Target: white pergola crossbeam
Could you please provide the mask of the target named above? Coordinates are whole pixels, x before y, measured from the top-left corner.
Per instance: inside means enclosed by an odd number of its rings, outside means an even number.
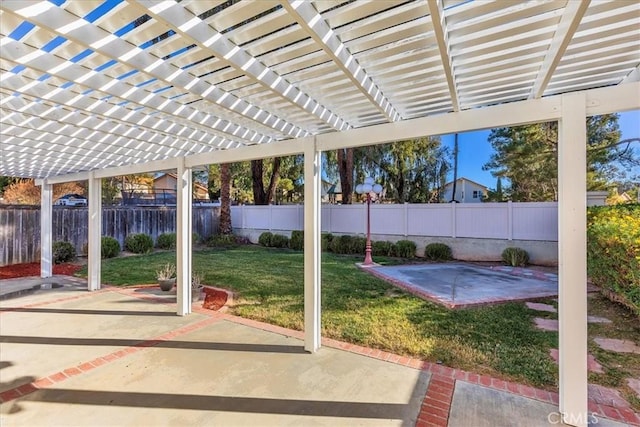
[[[298,0],[285,0],[281,4],[297,22],[314,40],[360,91],[391,123],[401,119],[400,115],[378,86],[345,45],[334,32],[310,2]]]
[[[529,98],[538,98],[543,95],[554,73],[589,6],[591,0],[582,0],[580,1],[568,1],[548,50],[546,54],[535,81]]]
[[[222,33],[218,32],[201,19],[181,7],[177,3],[158,12],[153,7],[157,2],[153,0],[145,0],[138,3],[146,5],[154,18],[175,28],[179,34],[197,44],[203,49],[210,51],[222,62],[240,70],[267,89],[273,92],[309,113],[324,121],[336,129],[342,130],[352,127],[333,112],[319,104],[316,100],[293,85],[288,80],[250,54],[243,48],[234,43]],[[297,136],[301,129],[296,126],[284,121],[288,133],[293,136]],[[304,135],[309,134],[305,130]]]
[[[452,105],[455,112],[460,110],[456,80],[450,49],[449,38],[447,32],[447,27],[445,21],[445,16],[441,0],[428,0],[428,4],[431,16],[432,24],[440,55],[441,62],[448,86]]]

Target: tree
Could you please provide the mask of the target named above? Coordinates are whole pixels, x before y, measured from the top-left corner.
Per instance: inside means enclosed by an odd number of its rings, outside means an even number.
[[[557,122],[551,122],[505,128],[492,129],[489,140],[495,152],[488,163],[483,166],[483,170],[490,170],[495,177],[508,178],[511,184],[508,190],[513,201],[543,201],[558,200],[557,165]],[[633,150],[620,144],[620,133],[618,125],[618,115],[614,114],[588,117],[586,122],[587,132],[587,190],[600,190],[607,186],[615,176],[618,167],[630,168],[640,163]]]
[[[4,193],[4,201],[9,204],[32,205],[40,205],[41,201],[41,188],[35,185],[34,179],[21,179],[6,187]],[[66,194],[83,194],[84,190],[77,182],[69,182],[67,183],[55,184],[53,187],[53,197],[54,201]]]
[[[277,157],[272,160],[271,169],[269,176],[267,189],[266,191],[263,178],[264,176],[264,159],[251,160],[251,170],[253,182],[253,190],[254,204],[259,205],[266,205],[271,204],[274,198],[276,188],[280,175],[281,157]]]
[[[0,176],[0,195],[1,197],[3,193],[5,188],[14,183],[19,181],[21,179],[17,178],[8,176]]]
[[[230,164],[226,163],[220,165],[220,178],[221,176],[220,195],[221,206],[220,215],[220,234],[227,235],[232,234],[231,209],[230,210],[231,202],[230,196],[231,188],[231,179]]]
[[[448,149],[442,145],[440,139],[436,137],[426,137],[361,148],[356,150],[356,158],[359,162],[357,174],[359,180],[363,179],[365,174],[377,177],[385,189],[386,198],[398,203],[417,203],[440,202],[442,191],[450,165],[450,154]]]
[[[505,194],[502,186],[502,182],[501,177],[497,177],[496,188],[495,190],[488,190],[487,197],[482,200],[489,202],[501,202],[505,201]]]
[[[342,198],[342,204],[352,204],[354,185],[353,187],[354,171],[354,149],[352,148],[337,149],[337,163],[340,179]]]

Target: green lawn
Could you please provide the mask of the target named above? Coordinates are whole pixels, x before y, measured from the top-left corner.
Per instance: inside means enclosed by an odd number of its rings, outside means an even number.
[[[453,311],[415,297],[357,269],[354,263],[361,258],[322,253],[322,332],[324,336],[415,357],[449,366],[492,375],[541,387],[555,387],[557,383],[557,367],[549,356],[549,348],[557,348],[558,333],[540,331],[534,328],[532,319],[542,313],[530,310],[522,303],[512,303]],[[271,249],[254,246],[242,246],[234,249],[204,250],[193,253],[193,270],[204,275],[204,283],[232,290],[238,295],[232,312],[237,315],[299,330],[303,329],[303,256],[301,252]],[[117,285],[155,283],[155,269],[164,263],[174,261],[175,255],[172,251],[146,255],[104,260],[102,267],[102,282]],[[623,376],[627,369],[616,367],[611,374],[594,378],[597,382],[620,386],[616,378]],[[640,333],[637,328],[628,325],[622,335],[637,341]],[[624,362],[638,366],[639,358],[626,356]],[[624,359],[612,355],[612,363],[619,364]],[[608,306],[610,302],[597,298],[599,306]],[[379,262],[393,263],[398,260],[375,258]]]

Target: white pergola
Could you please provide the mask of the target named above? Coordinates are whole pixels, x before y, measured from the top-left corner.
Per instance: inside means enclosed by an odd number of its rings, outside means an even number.
[[[78,180],[89,181],[89,290],[100,289],[101,179],[117,175],[173,169],[178,171],[178,315],[190,314],[191,238],[191,170],[196,166],[304,153],[305,163],[305,349],[314,353],[320,346],[320,160],[322,151],[384,143],[396,140],[545,121],[559,121],[559,247],[560,409],[569,425],[587,425],[586,223],[586,116],[640,108],[640,1],[632,0],[473,1],[469,0],[367,1],[316,0],[276,1],[191,0],[7,1],[0,2],[0,175],[36,178],[42,187],[42,277],[51,276],[52,184]]]

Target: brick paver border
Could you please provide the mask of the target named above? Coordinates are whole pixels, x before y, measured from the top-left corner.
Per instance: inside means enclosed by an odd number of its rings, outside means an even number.
[[[408,367],[422,370],[431,374],[428,387],[416,423],[416,427],[435,426],[447,426],[456,381],[462,381],[472,384],[507,392],[558,406],[559,398],[558,393],[544,390],[495,378],[485,375],[481,375],[383,351],[344,342],[329,338],[322,338],[323,346],[338,349]],[[153,338],[63,370],[0,393],[0,403],[10,401],[84,373],[147,348],[193,331],[201,329],[213,323],[224,320],[298,339],[304,339],[303,332],[240,317],[226,313],[204,309],[201,304],[193,307],[193,312],[206,315],[207,318],[165,333]],[[627,407],[605,405],[600,401],[589,398],[588,408],[591,413],[635,426],[640,426],[640,416]],[[115,292],[127,296],[167,304],[167,299],[138,294],[129,291],[134,287],[125,289],[108,286],[101,290],[77,296],[56,299],[51,301],[15,307],[17,309],[45,305],[72,300],[104,292]]]

